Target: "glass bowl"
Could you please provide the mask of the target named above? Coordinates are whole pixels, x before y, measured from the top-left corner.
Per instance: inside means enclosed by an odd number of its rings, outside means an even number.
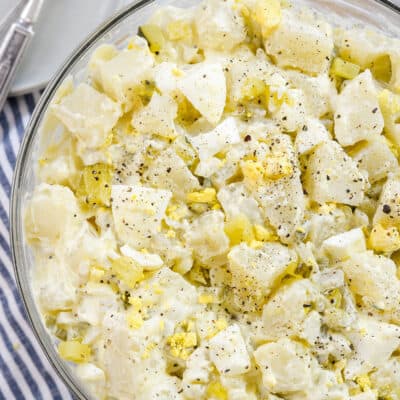
[[[57,89],[67,76],[73,75],[76,81],[83,80],[85,67],[94,48],[104,43],[111,43],[119,47],[126,46],[129,36],[137,32],[138,28],[158,7],[168,5],[187,7],[197,4],[199,0],[136,0],[129,6],[118,13],[102,25],[78,47],[60,69],[50,82],[37,105],[27,130],[19,152],[12,187],[10,217],[10,226],[11,248],[16,279],[35,335],[50,362],[72,392],[80,399],[91,399],[69,365],[58,356],[54,340],[49,335],[34,300],[30,277],[33,266],[33,256],[24,236],[23,212],[26,203],[36,184],[35,170],[34,166],[37,165],[40,136],[40,129],[45,117],[47,109]],[[400,37],[400,7],[389,1],[384,0],[294,0],[294,5],[305,4],[326,15],[331,22],[339,21],[347,25],[367,25],[393,36]]]

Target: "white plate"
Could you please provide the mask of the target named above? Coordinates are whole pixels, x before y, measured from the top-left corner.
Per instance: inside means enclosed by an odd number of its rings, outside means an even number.
[[[35,28],[35,35],[31,42],[18,71],[11,90],[12,94],[22,94],[44,86],[74,49],[102,22],[124,5],[128,4],[130,0],[46,0],[39,20]],[[18,4],[18,0],[0,0],[0,19]]]

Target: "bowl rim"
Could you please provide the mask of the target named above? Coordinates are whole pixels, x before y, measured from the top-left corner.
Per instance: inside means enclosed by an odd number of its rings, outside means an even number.
[[[67,366],[65,362],[61,360],[54,348],[49,348],[47,341],[51,338],[44,329],[41,315],[35,303],[28,300],[25,291],[25,287],[18,265],[23,264],[22,255],[18,248],[24,240],[20,236],[17,228],[20,216],[20,211],[18,198],[24,162],[28,151],[39,130],[39,126],[56,90],[68,75],[69,70],[80,60],[81,55],[91,48],[96,41],[100,39],[121,22],[135,12],[150,4],[157,3],[157,0],[133,0],[132,3],[117,12],[101,24],[78,45],[53,76],[47,85],[35,107],[21,142],[16,160],[11,187],[9,214],[9,227],[11,256],[16,283],[26,311],[27,317],[35,337],[48,361],[69,391],[80,400],[87,400],[93,398],[86,391]],[[387,8],[392,11],[400,14],[400,6],[389,0],[371,0],[376,3]],[[46,333],[42,337],[41,333]]]

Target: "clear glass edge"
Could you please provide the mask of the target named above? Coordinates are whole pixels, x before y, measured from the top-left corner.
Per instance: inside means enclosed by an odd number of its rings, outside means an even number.
[[[97,41],[118,24],[140,9],[155,2],[157,0],[135,0],[134,2],[118,12],[101,25],[78,46],[73,53],[56,73],[44,91],[35,108],[22,140],[16,161],[12,183],[10,199],[10,224],[9,228],[10,236],[10,248],[14,272],[18,289],[24,304],[27,316],[35,336],[45,356],[70,391],[80,400],[87,400],[93,398],[81,385],[65,362],[61,360],[44,325],[39,311],[35,304],[32,292],[28,282],[20,275],[22,271],[17,267],[23,263],[22,254],[18,247],[23,241],[24,235],[22,231],[21,215],[22,207],[22,199],[19,192],[22,174],[25,165],[26,155],[38,132],[40,124],[44,116],[44,112],[50,103],[55,92],[66,77],[73,66],[78,62],[82,54],[89,50]]]
[[[21,217],[20,213],[22,209],[21,204],[22,200],[19,191],[22,173],[25,166],[26,154],[39,131],[40,124],[44,116],[44,112],[47,108],[55,92],[66,77],[71,69],[79,60],[82,54],[91,48],[100,38],[133,13],[146,6],[156,2],[156,0],[135,0],[134,2],[118,12],[100,26],[80,44],[59,69],[48,84],[36,106],[25,132],[18,154],[13,175],[10,199],[9,227],[10,237],[10,248],[14,272],[18,289],[22,299],[33,332],[44,354],[66,386],[78,399],[83,400],[93,399],[82,386],[64,362],[60,358],[43,323],[42,318],[36,305],[28,283],[21,277],[18,265],[23,263],[22,256],[18,248],[19,243],[23,241],[24,235],[22,231]],[[379,4],[400,15],[400,7],[387,0],[372,0]]]

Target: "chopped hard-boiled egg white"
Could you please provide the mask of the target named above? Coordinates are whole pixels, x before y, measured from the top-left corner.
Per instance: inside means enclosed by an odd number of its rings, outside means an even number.
[[[128,245],[123,245],[120,250],[123,255],[132,259],[134,263],[145,270],[156,270],[160,268],[163,264],[161,257],[157,254],[153,254],[149,253],[143,248],[142,251],[138,251],[132,248]]]
[[[322,245],[323,249],[334,259],[343,260],[358,252],[365,252],[366,248],[365,237],[362,228],[357,228],[352,230],[333,236],[325,240]]]
[[[220,120],[225,106],[226,96],[226,87],[225,76],[221,65],[215,64],[204,63],[194,65],[185,70],[183,76],[178,82],[178,88],[192,104],[211,124],[216,125]]]
[[[41,128],[37,176],[24,208],[25,236],[33,252],[32,286],[35,299],[60,356],[74,367],[74,371],[94,399],[129,400],[398,400],[400,393],[400,173],[398,160],[400,141],[400,41],[369,29],[345,27],[290,0],[203,0],[191,8],[161,7],[130,37],[116,46],[104,43],[92,52],[87,69],[65,80],[55,94]]]

